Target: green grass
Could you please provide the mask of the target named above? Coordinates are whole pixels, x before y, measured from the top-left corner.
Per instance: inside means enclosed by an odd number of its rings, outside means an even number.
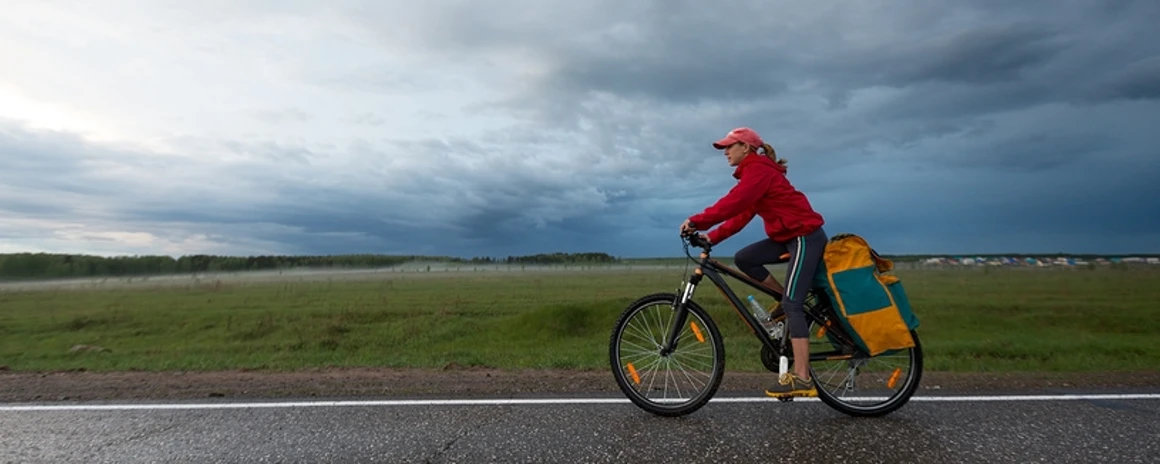
[[[375,281],[332,281],[237,284],[213,283],[165,288],[0,292],[0,365],[15,371],[86,369],[91,371],[142,370],[292,369],[333,366],[441,367],[449,364],[511,368],[607,369],[608,335],[619,313],[634,298],[657,291],[674,291],[682,278],[681,269],[662,271],[619,271],[603,273],[473,273],[387,278]],[[1019,270],[899,270],[922,324],[919,331],[924,343],[928,371],[1083,371],[1148,370],[1160,365],[1160,307],[1160,271],[1146,269],[1100,271]],[[729,369],[759,371],[759,345],[716,290],[703,286],[696,296],[717,321],[725,337]],[[69,352],[74,345],[103,346],[104,352]]]

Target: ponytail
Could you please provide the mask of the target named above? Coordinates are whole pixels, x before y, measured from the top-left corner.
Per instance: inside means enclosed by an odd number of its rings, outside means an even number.
[[[778,158],[775,151],[773,147],[767,143],[765,143],[760,147],[763,152],[763,154],[769,158],[776,163],[782,165],[783,167],[787,165],[787,160]]]

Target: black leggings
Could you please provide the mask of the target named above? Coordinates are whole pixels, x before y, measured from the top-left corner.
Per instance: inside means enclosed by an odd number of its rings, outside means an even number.
[[[790,253],[784,285],[786,291],[780,303],[788,318],[790,338],[808,338],[808,323],[804,315],[804,300],[811,286],[828,239],[821,227],[807,236],[801,236],[784,243],[767,238],[748,245],[737,252],[735,256],[736,266],[747,275],[759,281],[765,280],[770,274],[765,265],[781,261],[781,254]]]

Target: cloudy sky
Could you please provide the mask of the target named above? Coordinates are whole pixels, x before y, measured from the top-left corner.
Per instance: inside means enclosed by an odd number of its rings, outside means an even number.
[[[403,253],[472,256],[598,251],[624,256],[681,256],[677,228],[684,218],[711,204],[733,185],[732,169],[709,143],[737,125],[754,127],[788,159],[790,179],[826,218],[828,233],[859,232],[885,253],[1160,252],[1160,45],[1155,26],[1160,6],[1155,0],[1015,2],[978,0],[952,2],[636,1],[442,1],[277,1],[113,2],[47,1],[8,3],[0,22],[0,252],[41,251],[110,255]],[[759,220],[719,248],[729,254],[762,235]]]

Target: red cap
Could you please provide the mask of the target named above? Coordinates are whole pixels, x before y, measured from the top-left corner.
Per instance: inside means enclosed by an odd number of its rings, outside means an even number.
[[[747,127],[740,127],[732,130],[723,138],[713,143],[714,148],[719,149],[725,148],[739,142],[743,142],[753,147],[761,147],[764,143],[760,136],[754,131]]]

